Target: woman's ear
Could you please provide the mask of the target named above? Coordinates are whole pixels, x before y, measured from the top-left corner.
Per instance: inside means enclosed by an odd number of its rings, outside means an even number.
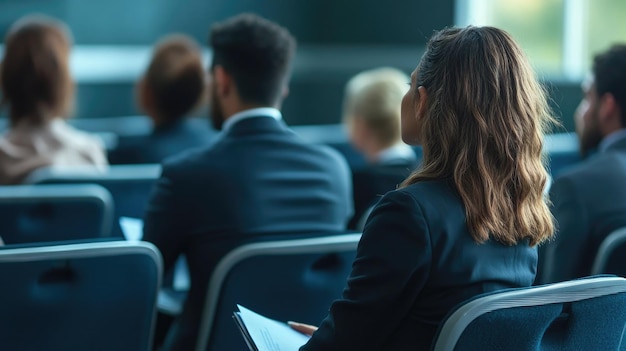
[[[418,120],[424,119],[423,118],[427,111],[428,103],[428,93],[425,87],[421,86],[420,85],[417,89],[418,95],[416,116]]]
[[[349,122],[347,122],[349,129],[349,138],[351,143],[358,151],[365,152],[366,150],[366,144],[368,140],[371,140],[370,132],[369,132],[367,123],[365,121],[360,115],[352,115],[351,117],[347,117]]]
[[[220,96],[224,96],[230,94],[232,84],[232,80],[230,76],[224,69],[221,65],[217,65],[213,68],[212,77],[215,81],[215,84],[212,86],[217,90],[215,93]]]
[[[136,93],[137,103],[140,111],[152,120],[155,126],[161,124],[160,116],[158,115],[158,111],[155,105],[155,99],[153,94],[151,90],[144,77],[142,77],[138,82],[136,86]]]
[[[137,83],[135,88],[136,100],[138,106],[140,110],[144,113],[148,113],[151,107],[151,97],[147,85],[145,81],[145,77],[142,77]]]

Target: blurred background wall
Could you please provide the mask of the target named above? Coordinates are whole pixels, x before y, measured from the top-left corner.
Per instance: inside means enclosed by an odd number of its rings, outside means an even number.
[[[557,115],[563,118],[564,129],[573,130],[571,118],[581,95],[579,85],[589,62],[587,54],[573,70],[564,57],[574,52],[564,44],[568,36],[585,25],[581,19],[571,25],[572,2],[593,6],[597,18],[616,11],[615,6],[624,7],[625,1],[614,0],[386,0],[181,0],[1,0],[0,5],[0,30],[3,36],[14,21],[21,16],[33,12],[48,14],[65,21],[73,31],[76,46],[73,59],[73,69],[78,85],[77,118],[123,116],[139,114],[134,103],[134,84],[149,58],[151,46],[164,35],[174,32],[186,32],[205,46],[210,24],[241,12],[256,12],[289,28],[299,41],[299,48],[294,65],[290,93],[283,109],[286,121],[292,125],[340,123],[343,87],[348,78],[361,70],[379,66],[394,66],[410,73],[419,60],[428,37],[435,30],[458,24],[494,24],[511,31],[528,52],[548,90]],[[623,35],[624,25],[614,25],[612,30],[618,38]]]

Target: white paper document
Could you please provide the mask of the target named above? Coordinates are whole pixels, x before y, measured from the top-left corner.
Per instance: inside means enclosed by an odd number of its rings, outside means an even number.
[[[128,241],[141,241],[143,234],[143,221],[140,219],[128,217],[123,217],[123,216],[119,218],[119,223],[123,234]]]
[[[235,313],[235,319],[248,345],[252,351],[296,351],[307,342],[310,337],[292,329],[288,324],[270,319],[254,312],[240,305],[236,305],[240,311]]]

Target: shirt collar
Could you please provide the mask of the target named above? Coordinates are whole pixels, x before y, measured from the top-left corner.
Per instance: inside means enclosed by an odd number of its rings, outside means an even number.
[[[612,146],[620,141],[624,139],[626,139],[626,129],[621,129],[619,130],[614,132],[608,135],[602,140],[598,146],[598,151],[603,152],[604,152]]]
[[[415,161],[416,157],[415,153],[411,147],[403,143],[398,143],[390,147],[379,152],[376,159],[378,164],[392,164],[397,161]]]
[[[233,115],[225,121],[222,127],[222,130],[224,133],[231,129],[234,124],[245,119],[260,117],[270,117],[278,120],[282,120],[282,114],[278,109],[270,107],[264,107],[260,108],[255,108],[241,111]]]

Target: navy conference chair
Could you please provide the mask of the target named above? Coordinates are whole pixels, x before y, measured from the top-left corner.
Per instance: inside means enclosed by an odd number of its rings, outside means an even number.
[[[356,226],[356,230],[362,232],[365,227],[366,224],[369,217],[376,205],[377,204],[375,204],[371,206],[363,213]]]
[[[315,238],[286,240],[247,244],[233,250],[220,261],[213,274],[210,281],[196,350],[247,350],[246,345],[232,318],[237,304],[241,304],[273,319],[286,321],[293,320],[317,325],[326,315],[330,304],[336,299],[340,298],[350,272],[361,234],[343,234]]]
[[[113,205],[110,193],[99,185],[34,185],[0,186],[0,236],[6,245],[90,239],[106,236],[110,234],[113,218]]]
[[[162,266],[160,253],[153,245],[141,242],[110,242],[47,246],[0,250],[0,280],[4,288],[0,290],[0,349],[8,350],[37,351],[41,350],[78,351],[88,350],[151,351],[157,292],[160,281]]]
[[[613,276],[592,276],[586,278],[527,288],[505,290],[481,295],[457,306],[448,316],[440,327],[438,336],[433,345],[433,351],[481,351],[502,350],[517,351],[540,350],[544,351],[569,350],[621,350],[626,348],[622,341],[626,320],[626,279]]]
[[[91,168],[49,168],[36,171],[28,178],[27,182],[41,184],[97,184],[107,189],[112,195],[115,205],[113,236],[123,236],[118,223],[120,217],[143,218],[153,188],[161,173],[161,165],[154,164],[152,165],[124,165],[110,166],[106,172],[100,172]]]
[[[621,228],[612,232],[604,239],[599,248],[592,267],[592,274],[600,274],[605,273],[618,275],[626,278],[626,228]]]

